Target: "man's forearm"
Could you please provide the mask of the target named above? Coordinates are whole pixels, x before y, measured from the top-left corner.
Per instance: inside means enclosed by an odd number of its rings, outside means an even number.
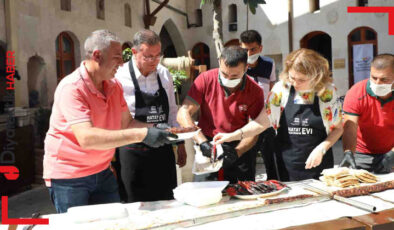
[[[189,114],[188,110],[181,107],[179,111],[177,116],[177,120],[181,127],[192,127],[196,124],[194,124],[194,120],[192,119],[191,114]],[[207,139],[203,134],[201,131],[198,134],[193,137],[194,141],[199,144],[200,144],[205,141],[207,141]]]
[[[346,121],[344,125],[343,138],[342,136],[343,146],[343,151],[350,150],[354,153],[356,149],[357,139],[357,125],[350,121]]]
[[[256,143],[258,139],[258,136],[252,136],[254,137],[250,137],[242,139],[239,144],[235,148],[239,157],[243,155],[243,154],[251,149]]]
[[[86,129],[82,143],[80,143],[81,147],[87,149],[104,150],[111,149],[129,144],[142,142],[147,134],[147,128],[132,128],[120,130],[109,130],[93,127]]]

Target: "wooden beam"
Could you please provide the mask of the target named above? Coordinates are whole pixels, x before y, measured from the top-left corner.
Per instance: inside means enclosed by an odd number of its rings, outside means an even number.
[[[149,29],[149,27],[154,25],[156,20],[156,19],[155,15],[166,5],[168,4],[169,0],[165,0],[161,3],[160,4],[151,14],[150,9],[150,4],[149,0],[145,0],[145,5],[146,11],[144,17],[143,15],[143,19],[145,26],[146,29]]]

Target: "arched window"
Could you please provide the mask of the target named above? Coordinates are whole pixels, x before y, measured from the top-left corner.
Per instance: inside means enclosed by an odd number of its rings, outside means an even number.
[[[105,18],[105,1],[103,0],[96,0],[96,6],[97,14],[97,18],[100,19],[104,20]]]
[[[230,5],[229,6],[229,19],[228,17],[229,25],[229,31],[237,31],[237,8],[236,4],[232,4]]]
[[[132,27],[132,23],[131,8],[129,4],[127,2],[124,7],[125,17],[125,26],[130,27]]]
[[[370,44],[372,44],[372,50],[373,56],[377,56],[377,35],[376,31],[369,27],[358,27],[350,32],[348,35],[348,46],[349,68],[349,88],[359,80],[360,79],[355,79],[354,75],[353,54],[353,49],[355,45]]]
[[[67,11],[71,11],[71,0],[61,0],[61,10]]]
[[[197,43],[192,49],[192,58],[195,59],[195,65],[206,65],[208,70],[209,68],[210,70],[210,59],[209,48],[206,44],[202,43]]]
[[[56,41],[56,60],[57,74],[57,78],[58,82],[64,77],[72,72],[75,68],[74,44],[74,43],[72,39],[66,32],[62,32],[57,36]]]
[[[224,47],[235,46],[240,46],[240,42],[239,39],[234,39],[227,41],[224,45]]]

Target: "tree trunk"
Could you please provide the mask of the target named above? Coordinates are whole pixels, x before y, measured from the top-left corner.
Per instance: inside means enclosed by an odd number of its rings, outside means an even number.
[[[214,0],[213,3],[214,8],[213,19],[213,37],[215,45],[217,56],[219,58],[221,54],[221,52],[223,48],[223,43],[222,36],[223,38],[222,29],[222,13],[221,0]]]

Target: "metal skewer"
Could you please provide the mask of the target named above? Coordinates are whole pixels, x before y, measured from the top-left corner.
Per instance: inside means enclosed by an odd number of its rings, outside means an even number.
[[[375,212],[376,210],[376,206],[371,205],[367,204],[366,203],[351,199],[336,195],[332,195],[331,193],[316,187],[306,184],[304,184],[306,190],[307,190],[320,194],[324,196],[329,196],[330,198],[338,201],[355,207],[360,209],[365,210],[369,212]]]

